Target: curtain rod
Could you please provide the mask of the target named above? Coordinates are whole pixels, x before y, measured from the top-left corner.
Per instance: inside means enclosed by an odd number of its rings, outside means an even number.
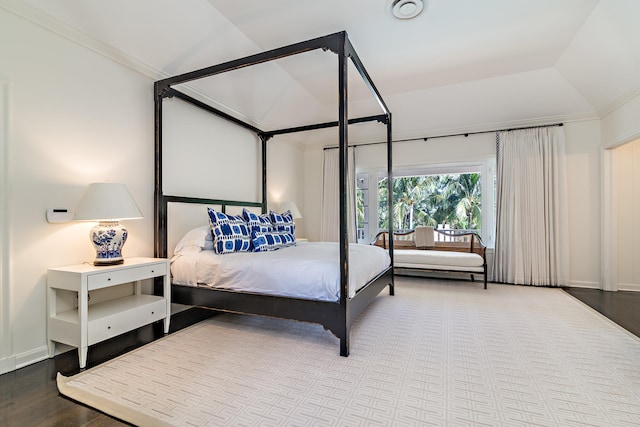
[[[394,140],[391,142],[404,142],[422,140],[426,142],[429,139],[443,138],[447,137],[462,136],[468,137],[470,135],[488,133],[501,132],[505,132],[517,130],[535,129],[538,128],[558,126],[563,126],[563,123],[554,123],[554,124],[534,126],[520,127],[515,128],[494,130],[482,131],[468,132],[455,134],[441,135],[426,137],[422,137],[410,138],[398,140]],[[356,147],[374,145],[385,144],[388,142],[377,142],[357,144],[349,145],[349,147]],[[324,150],[333,149],[337,149],[337,146],[333,146],[329,147],[324,147]]]

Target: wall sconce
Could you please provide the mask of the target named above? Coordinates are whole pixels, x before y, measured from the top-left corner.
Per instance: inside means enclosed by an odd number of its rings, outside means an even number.
[[[90,239],[96,251],[96,258],[93,265],[110,265],[123,263],[122,250],[128,235],[126,228],[119,224],[119,220],[143,218],[141,212],[124,184],[112,183],[91,183],[88,188],[75,213],[75,220],[86,221],[100,221],[97,225],[90,230]]]

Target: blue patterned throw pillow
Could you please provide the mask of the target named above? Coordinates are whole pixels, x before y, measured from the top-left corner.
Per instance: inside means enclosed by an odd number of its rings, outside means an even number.
[[[295,240],[293,235],[285,231],[273,231],[269,232],[252,232],[252,239],[253,247],[255,252],[263,252],[276,250],[285,247],[295,245]]]
[[[251,235],[249,227],[245,221],[239,216],[228,215],[214,210],[208,207],[208,212],[213,238],[213,251],[219,254],[238,252],[245,252],[251,250]]]
[[[257,214],[251,212],[245,208],[243,211],[243,217],[250,229],[251,233],[256,232],[267,232],[274,231],[273,225],[268,214],[257,215]]]
[[[270,215],[271,221],[276,231],[285,231],[293,236],[295,242],[295,226],[291,212],[287,211],[281,214],[278,214],[273,211],[270,211]]]

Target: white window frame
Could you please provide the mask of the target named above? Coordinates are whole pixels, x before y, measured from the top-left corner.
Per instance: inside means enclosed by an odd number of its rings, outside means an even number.
[[[477,161],[415,165],[408,167],[400,167],[393,170],[393,178],[412,176],[471,173],[480,173],[482,189],[482,224],[481,237],[488,248],[493,248],[495,240],[495,184],[496,162],[495,157],[486,157]],[[377,228],[379,199],[378,201],[378,192],[370,189],[378,189],[378,180],[387,176],[387,171],[379,168],[369,169],[357,169],[357,173],[369,173],[369,197],[368,212],[369,234],[368,239],[362,239],[361,243],[367,243],[371,241],[379,230]]]

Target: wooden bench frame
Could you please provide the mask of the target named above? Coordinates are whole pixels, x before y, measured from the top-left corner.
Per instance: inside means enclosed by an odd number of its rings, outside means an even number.
[[[435,241],[433,247],[417,247],[415,243],[415,230],[393,232],[394,238],[393,245],[395,251],[410,250],[450,251],[470,253],[475,253],[481,256],[483,261],[484,289],[487,289],[487,273],[486,246],[479,235],[474,232],[463,231],[451,229],[433,229],[450,241]],[[474,275],[479,273],[476,271],[471,271],[455,269],[448,269],[444,265],[442,269],[431,268],[421,268],[395,267],[408,270],[429,271],[437,271],[461,273],[467,273],[471,275],[471,281],[475,281]],[[370,243],[388,250],[389,231],[381,231],[376,235],[374,241]]]

